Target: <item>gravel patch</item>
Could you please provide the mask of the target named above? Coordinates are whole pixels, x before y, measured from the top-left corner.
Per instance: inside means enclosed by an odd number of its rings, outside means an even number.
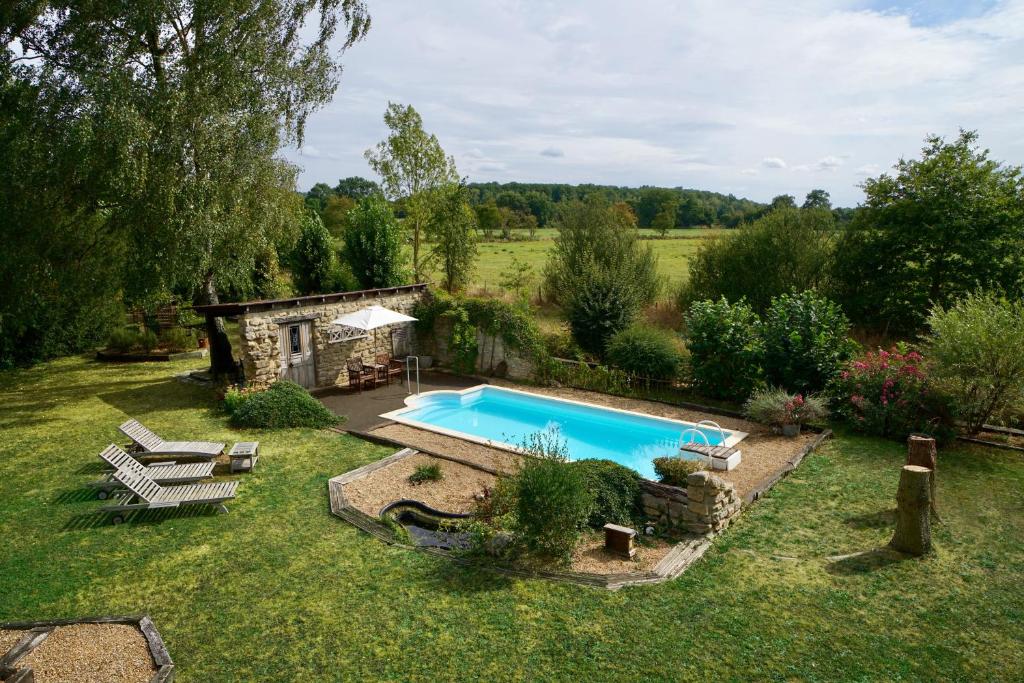
[[[485,487],[493,487],[496,476],[455,462],[417,453],[370,473],[366,476],[343,485],[344,495],[351,506],[372,517],[377,517],[380,511],[386,504],[402,499],[413,499],[445,512],[467,513],[471,511],[475,502],[475,494],[483,491]],[[418,465],[438,464],[444,477],[439,481],[429,481],[416,485],[411,484],[408,479]]]
[[[26,632],[27,631],[20,630],[0,629],[0,658],[4,655],[20,641]]]
[[[375,435],[382,436],[413,447],[461,459],[504,474],[511,474],[517,471],[522,461],[522,456],[511,452],[401,424],[395,423],[371,431]]]
[[[136,627],[125,624],[78,624],[55,628],[45,640],[18,663],[19,667],[32,667],[36,683],[75,683],[84,682],[107,683],[147,683],[156,671],[145,637]]]
[[[571,566],[572,571],[595,574],[611,574],[641,572],[653,569],[668,553],[675,545],[662,539],[654,539],[649,546],[638,545],[634,559],[630,560],[607,552],[604,548],[604,532],[587,532],[572,555]]]

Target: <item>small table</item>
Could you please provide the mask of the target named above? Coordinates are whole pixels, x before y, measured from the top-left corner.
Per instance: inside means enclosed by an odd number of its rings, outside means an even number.
[[[259,441],[252,442],[238,442],[233,445],[228,454],[230,458],[230,473],[251,471],[258,461],[258,455]]]

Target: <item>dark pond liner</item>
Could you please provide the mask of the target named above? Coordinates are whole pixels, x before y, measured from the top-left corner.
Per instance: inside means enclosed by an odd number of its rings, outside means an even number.
[[[468,513],[454,513],[437,510],[419,501],[408,499],[404,499],[387,504],[380,512],[380,518],[389,517],[405,528],[415,546],[445,549],[468,549],[471,535],[465,532],[442,530],[442,525],[447,521],[468,519],[472,515]]]

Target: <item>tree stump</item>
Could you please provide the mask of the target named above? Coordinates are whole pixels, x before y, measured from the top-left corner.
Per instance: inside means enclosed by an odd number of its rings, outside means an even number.
[[[895,533],[889,545],[895,550],[917,556],[928,553],[931,549],[930,516],[930,482],[932,471],[928,468],[915,465],[907,465],[902,468],[897,495],[897,516]]]
[[[928,468],[931,472],[929,483],[930,499],[930,512],[935,521],[941,523],[937,507],[937,455],[935,439],[929,437],[912,435],[908,439],[908,449],[906,465],[913,465]]]

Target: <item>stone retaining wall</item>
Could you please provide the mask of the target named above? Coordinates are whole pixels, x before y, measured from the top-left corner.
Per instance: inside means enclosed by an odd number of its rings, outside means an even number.
[[[409,315],[414,307],[426,294],[426,288],[407,287],[397,291],[385,290],[369,291],[364,297],[319,304],[303,304],[245,313],[239,319],[242,342],[241,354],[247,382],[258,384],[271,384],[281,377],[282,369],[279,329],[282,324],[310,320],[316,387],[348,384],[346,361],[351,357],[360,356],[369,361],[378,353],[391,353],[390,331],[398,327],[406,328],[409,337],[411,348],[415,350],[415,333],[412,323],[384,327],[377,331],[376,340],[372,331],[364,338],[348,341],[330,343],[329,338],[330,322],[340,316],[375,304]]]
[[[500,337],[489,335],[477,329],[477,351],[476,372],[480,374],[523,380],[532,380],[536,373],[536,364],[533,359],[514,349],[508,347]],[[448,343],[451,336],[451,324],[442,318],[435,323],[435,328],[430,340],[423,340],[422,352],[433,355],[437,364],[445,366],[450,365],[451,359],[448,349]]]
[[[718,532],[726,528],[741,507],[741,501],[735,491],[734,485],[709,472],[703,471],[688,475],[686,489],[645,480],[641,481],[641,505],[644,513],[665,526],[702,534]]]

